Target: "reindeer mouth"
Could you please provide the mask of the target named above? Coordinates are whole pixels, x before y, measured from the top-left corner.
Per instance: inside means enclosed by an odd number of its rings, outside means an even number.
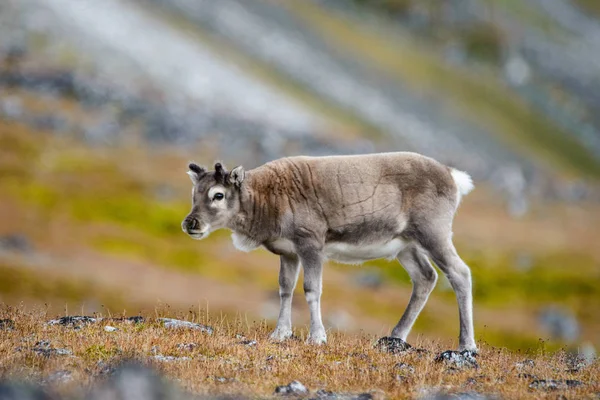
[[[192,239],[199,240],[203,239],[208,236],[209,232],[208,230],[204,231],[189,231],[187,232],[188,234]]]

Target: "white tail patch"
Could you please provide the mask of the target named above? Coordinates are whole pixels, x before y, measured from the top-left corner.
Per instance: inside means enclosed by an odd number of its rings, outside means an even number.
[[[460,202],[461,198],[469,193],[474,189],[474,185],[471,177],[465,172],[452,168],[451,170],[451,174],[456,184],[458,193],[458,202]]]

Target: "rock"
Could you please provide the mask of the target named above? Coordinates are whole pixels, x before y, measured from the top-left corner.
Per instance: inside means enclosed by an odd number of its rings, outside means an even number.
[[[202,332],[206,333],[210,335],[213,333],[213,328],[205,325],[200,324],[187,321],[180,320],[168,318],[161,318],[158,320],[162,321],[164,326],[168,328],[177,329],[181,328],[198,330]]]
[[[168,362],[185,361],[189,361],[192,359],[189,357],[178,357],[172,356],[157,355],[150,357],[154,360],[161,362]]]
[[[0,319],[0,330],[14,330],[15,324],[14,326],[14,321],[10,319]]]
[[[181,343],[176,346],[179,350],[193,351],[191,350],[195,349],[198,345],[195,343]]]
[[[526,359],[524,360],[516,363],[515,366],[518,370],[526,369],[527,368],[531,368],[535,367],[535,361],[530,359]]]
[[[24,253],[32,252],[33,248],[29,240],[25,235],[19,234],[12,234],[0,238],[0,250],[13,251]]]
[[[0,398],[3,400],[49,400],[53,398],[41,388],[39,386],[29,385],[23,383],[3,382],[0,385]]]
[[[145,322],[145,318],[141,316],[133,316],[129,317],[125,317],[111,318],[112,321],[121,322],[127,322],[136,324]]]
[[[510,85],[518,87],[518,86],[522,86],[528,83],[531,77],[531,68],[528,63],[524,58],[517,54],[514,54],[509,57],[504,65],[504,76],[506,80]]]
[[[100,319],[94,317],[86,316],[66,316],[57,319],[51,320],[46,323],[49,325],[59,325],[76,328],[80,328],[84,325],[95,323],[99,321]]]
[[[109,332],[114,332],[118,330],[116,327],[110,326],[108,326],[108,325],[104,327],[104,331]]]
[[[44,340],[36,343],[32,350],[36,353],[43,356],[48,357],[55,355],[72,355],[72,353],[69,349],[53,348],[51,346],[50,341]]]
[[[70,371],[66,370],[60,370],[53,373],[47,377],[44,381],[44,383],[61,383],[68,382],[72,380],[73,380],[72,374]]]
[[[499,399],[495,396],[490,396],[482,394],[475,392],[469,392],[447,393],[437,392],[421,397],[422,400],[486,400]]]
[[[276,387],[275,394],[288,395],[296,395],[307,394],[308,392],[307,388],[303,384],[298,381],[293,381],[287,385],[281,386]]]
[[[407,343],[403,340],[399,338],[389,337],[381,337],[377,342],[375,346],[377,348],[381,351],[386,352],[393,354],[397,354],[405,352],[411,350],[412,346]]]
[[[370,393],[351,394],[343,393],[337,393],[321,389],[316,392],[316,396],[311,398],[312,399],[337,400],[368,400],[373,399],[373,395]]]
[[[594,346],[590,343],[584,343],[578,348],[576,353],[572,354],[567,354],[566,363],[568,368],[566,372],[576,373],[592,364],[596,358],[596,352]]]
[[[19,119],[23,114],[23,108],[21,99],[15,96],[9,96],[0,101],[0,111],[6,119]]]
[[[539,378],[535,375],[528,373],[520,373],[516,376],[518,376],[518,378],[523,379],[534,380]]]
[[[435,362],[443,362],[448,365],[455,368],[478,368],[478,364],[475,358],[476,354],[472,352],[467,350],[461,352],[449,350],[442,353],[435,358]]]
[[[152,369],[140,365],[136,363],[128,363],[118,367],[116,371],[102,386],[95,389],[86,399],[95,400],[119,399],[170,400],[176,400],[191,399],[192,396],[185,395],[176,387]]]
[[[224,383],[233,382],[235,381],[235,378],[219,377],[214,377],[214,380],[220,383]]]
[[[573,388],[578,387],[584,385],[584,383],[580,381],[576,380],[570,380],[536,379],[529,384],[530,389],[551,390],[559,390]]]
[[[242,344],[248,347],[252,347],[257,345],[257,341],[255,340],[244,340],[239,343]]]

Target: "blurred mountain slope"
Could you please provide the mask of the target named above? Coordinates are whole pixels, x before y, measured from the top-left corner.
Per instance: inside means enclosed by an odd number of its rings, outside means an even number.
[[[476,178],[488,180],[502,188],[507,178],[498,172],[508,168],[528,183],[528,191],[559,196],[574,192],[568,181],[556,181],[556,176],[591,177],[600,175],[600,162],[594,154],[595,131],[586,130],[589,141],[582,141],[577,129],[551,117],[561,115],[551,108],[545,112],[530,96],[545,97],[545,73],[540,73],[542,83],[514,85],[504,69],[520,69],[514,54],[501,49],[500,67],[468,61],[459,41],[420,37],[423,28],[414,28],[401,18],[397,22],[368,7],[355,9],[337,1],[305,2],[160,0],[150,2],[104,2],[93,6],[86,1],[67,6],[66,0],[11,0],[2,5],[6,32],[3,53],[20,52],[35,59],[36,71],[59,66],[89,93],[104,102],[103,109],[112,108],[97,129],[86,128],[97,136],[117,136],[124,119],[135,117],[146,121],[145,133],[172,142],[204,141],[214,154],[254,165],[282,155],[302,153],[319,154],[361,152],[388,149],[419,151],[472,172]],[[561,37],[573,23],[556,19],[542,6],[531,3],[528,7],[544,17],[512,19],[509,7],[494,7],[494,23],[500,28],[515,20],[528,29],[523,38],[534,37],[540,24]],[[464,8],[474,23],[482,23],[486,1],[448,2],[442,20],[456,18]],[[585,114],[579,121],[591,130],[594,126]],[[589,68],[581,73],[592,80],[595,69]],[[244,151],[249,148],[257,150],[258,159]],[[536,63],[527,61],[524,68],[532,71]],[[356,133],[362,133],[365,140],[356,140]],[[13,79],[10,84],[24,86]]]

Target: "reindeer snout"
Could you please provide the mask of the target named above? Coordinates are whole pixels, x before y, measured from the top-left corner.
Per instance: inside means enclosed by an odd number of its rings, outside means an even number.
[[[182,230],[187,233],[191,233],[200,229],[200,223],[198,219],[191,217],[187,217],[182,223]]]

